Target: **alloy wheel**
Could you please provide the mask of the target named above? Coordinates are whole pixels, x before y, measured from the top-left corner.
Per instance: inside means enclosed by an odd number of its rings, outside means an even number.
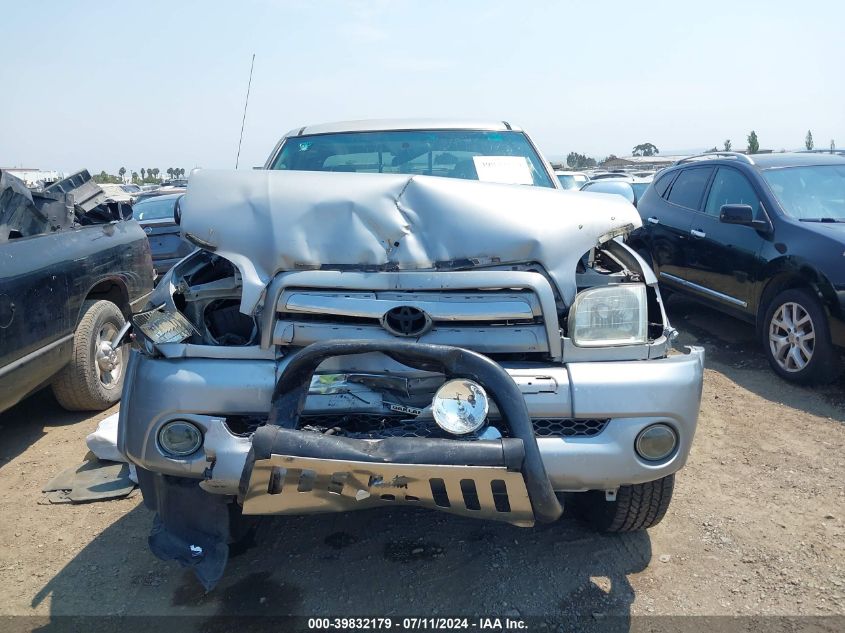
[[[122,370],[123,360],[123,351],[121,347],[114,349],[111,345],[111,341],[119,330],[111,323],[106,323],[98,330],[95,345],[95,359],[97,366],[97,370],[98,378],[105,387],[110,388],[114,386],[119,381]]]
[[[771,352],[774,359],[783,370],[792,373],[799,372],[805,369],[812,359],[815,348],[815,328],[811,317],[807,310],[800,304],[795,302],[787,302],[778,307],[772,316],[769,326],[769,343]]]

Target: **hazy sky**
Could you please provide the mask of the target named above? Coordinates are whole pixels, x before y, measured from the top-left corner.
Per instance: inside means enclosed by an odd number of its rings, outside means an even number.
[[[0,166],[26,166],[60,170],[156,167],[234,167],[251,53],[256,59],[240,167],[262,164],[279,137],[289,129],[310,123],[359,118],[420,116],[504,119],[525,126],[549,157],[574,151],[596,156],[628,154],[634,144],[649,141],[666,151],[721,145],[726,138],[743,148],[748,131],[755,128],[762,148],[798,148],[810,127],[819,147],[827,147],[832,138],[845,148],[845,1],[647,1],[440,1],[240,0],[233,2],[61,2],[0,0]]]

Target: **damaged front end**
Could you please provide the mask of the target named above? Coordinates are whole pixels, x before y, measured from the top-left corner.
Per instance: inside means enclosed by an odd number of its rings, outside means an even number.
[[[208,589],[216,583],[245,516],[337,512],[398,503],[527,526],[561,516],[560,493],[616,488],[669,475],[684,465],[695,428],[701,377],[701,353],[668,355],[672,335],[651,270],[616,237],[640,222],[635,210],[620,199],[425,177],[267,172],[240,174],[201,171],[193,176],[183,207],[183,233],[202,248],[171,269],[154,292],[148,310],[135,318],[137,348],[129,367],[120,416],[119,449],[137,466],[146,504],[158,513],[150,545],[158,556],[192,566]],[[657,422],[677,429],[678,448],[658,463],[646,463],[632,451],[637,434]],[[450,401],[453,413],[474,424],[452,425],[437,412],[438,391],[451,381],[461,381],[466,390]]]

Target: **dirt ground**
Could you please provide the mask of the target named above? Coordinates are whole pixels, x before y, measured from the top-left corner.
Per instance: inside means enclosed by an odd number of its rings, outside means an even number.
[[[708,356],[700,423],[689,464],[677,477],[675,497],[666,519],[650,532],[614,537],[593,534],[572,519],[529,530],[422,511],[397,509],[266,521],[259,533],[257,546],[232,559],[221,586],[206,596],[190,572],[154,559],[145,543],[153,517],[136,493],[129,499],[83,505],[49,505],[40,489],[50,477],[80,461],[86,451],[84,439],[110,411],[93,417],[62,412],[47,391],[37,394],[0,417],[0,616],[17,615],[177,614],[202,616],[206,625],[222,614],[377,615],[412,614],[522,615],[548,630],[564,630],[561,623],[582,614],[597,630],[637,628],[637,616],[668,615],[844,616],[845,604],[845,382],[814,390],[789,385],[772,374],[753,338],[751,327],[677,298],[669,303],[671,318],[685,341],[705,345]],[[844,619],[812,620],[824,631],[842,630]],[[763,621],[754,630],[777,630]]]

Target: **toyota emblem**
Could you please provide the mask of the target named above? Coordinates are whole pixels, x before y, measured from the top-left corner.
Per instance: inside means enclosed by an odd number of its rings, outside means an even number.
[[[398,306],[391,309],[384,314],[381,320],[381,324],[387,331],[396,336],[409,337],[418,337],[424,334],[431,328],[432,324],[431,318],[423,311],[412,306]]]

